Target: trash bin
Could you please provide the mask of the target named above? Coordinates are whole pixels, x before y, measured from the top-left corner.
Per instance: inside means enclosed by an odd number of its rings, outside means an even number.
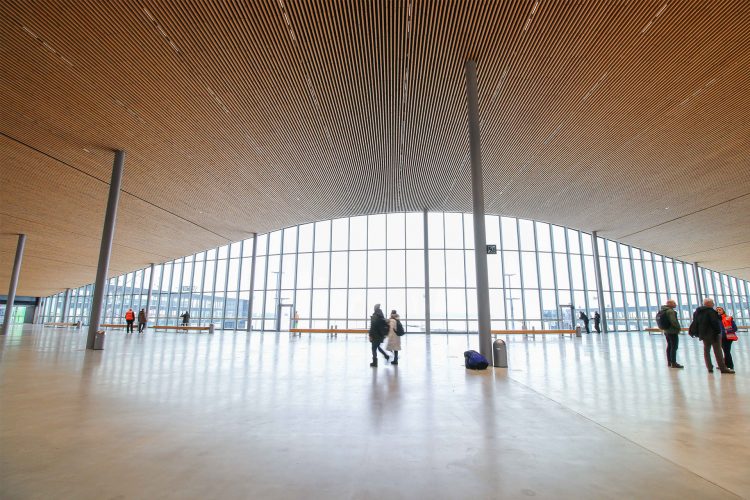
[[[582,327],[578,326],[576,328],[576,337],[582,337],[582,333],[581,328]]]
[[[208,333],[210,334],[214,334],[215,326],[214,324],[209,324],[209,328]]]
[[[494,367],[506,368],[508,367],[507,358],[507,349],[505,341],[501,339],[497,339],[493,344],[493,357]]]
[[[95,337],[94,345],[93,349],[96,350],[103,350],[104,346],[105,336],[105,331],[100,330],[96,332]]]

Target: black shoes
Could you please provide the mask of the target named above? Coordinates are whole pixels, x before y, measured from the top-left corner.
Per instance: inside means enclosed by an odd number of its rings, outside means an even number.
[[[385,356],[385,360],[388,361],[390,360],[390,356],[386,355],[383,356]]]
[[[733,374],[736,372],[732,369],[727,368],[727,369],[721,371],[722,374]]]
[[[713,368],[709,368],[711,369],[708,369],[708,373],[712,373],[714,372]]]
[[[674,363],[670,366],[673,368],[677,368],[680,369],[684,368],[684,366],[678,363]]]
[[[395,360],[390,364],[394,365],[398,365],[398,361],[396,360]]]
[[[378,365],[377,361],[370,363],[370,367],[377,367]]]

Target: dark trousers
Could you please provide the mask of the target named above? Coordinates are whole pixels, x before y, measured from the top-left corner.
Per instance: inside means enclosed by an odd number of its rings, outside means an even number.
[[[584,321],[584,323],[585,329],[587,334],[590,334],[589,321]]]
[[[383,355],[386,360],[389,359],[389,358],[385,351],[379,346],[382,342],[382,340],[378,341],[371,341],[372,355],[373,362],[377,362],[377,351],[378,351]]]
[[[138,329],[139,333],[143,333],[144,330],[146,325],[145,321],[144,323],[139,322],[138,327]]]
[[[726,365],[729,369],[734,369],[733,359],[731,353],[731,348],[733,341],[727,340],[723,338],[721,343]]]
[[[134,320],[126,320],[127,325],[126,326],[126,333],[131,333],[133,332],[133,328]]]
[[[669,367],[677,363],[676,358],[676,354],[679,344],[679,334],[665,334],[667,344],[666,353]]]
[[[595,320],[594,327],[597,333],[601,333],[600,324],[600,322]]]
[[[720,370],[723,371],[727,369],[727,366],[725,365],[724,358],[720,343],[720,335],[718,335],[703,339],[704,347],[704,356],[705,364],[708,370],[713,370],[713,367],[711,359],[711,350],[713,349],[714,356],[716,359],[716,363]]]

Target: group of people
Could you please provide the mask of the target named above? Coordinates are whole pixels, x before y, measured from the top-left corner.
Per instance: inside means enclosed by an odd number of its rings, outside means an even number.
[[[392,310],[389,318],[387,320],[382,310],[380,304],[376,304],[371,319],[369,331],[369,339],[371,343],[372,357],[371,367],[378,367],[378,361],[377,353],[380,352],[388,363],[390,357],[385,350],[392,352],[393,356],[392,365],[398,365],[398,356],[401,349],[401,337],[398,335],[400,328],[403,333],[403,328],[400,324],[400,318],[396,310]],[[381,345],[387,338],[386,350],[382,349]]]
[[[131,307],[125,314],[126,326],[126,333],[133,333],[133,329],[134,323],[136,316]],[[147,322],[147,315],[144,309],[141,309],[138,314],[138,333],[143,333],[145,329]]]
[[[732,316],[727,315],[725,310],[721,307],[714,308],[714,301],[708,298],[703,301],[703,306],[698,307],[694,312],[689,334],[703,341],[705,366],[710,374],[714,371],[711,355],[712,350],[718,367],[721,373],[731,374],[735,373],[731,350],[732,342],[736,340],[737,326]],[[679,341],[678,333],[682,330],[675,309],[677,303],[673,300],[668,300],[666,304],[660,308],[660,314],[664,315],[665,328],[662,328],[666,338],[667,344],[666,353],[669,368],[683,368],[683,365],[679,364],[676,357]]]
[[[580,311],[579,318],[584,324],[585,329],[587,334],[591,334],[589,324],[590,320],[588,316],[584,311]],[[593,314],[594,327],[597,333],[601,333],[601,326],[600,328],[601,317],[598,311]]]
[[[135,312],[130,308],[125,312],[126,329],[126,333],[133,333],[134,324],[136,317]],[[139,311],[137,318],[138,320],[138,333],[143,333],[147,324],[147,314],[144,308]],[[186,312],[179,317],[182,319],[182,326],[188,326],[190,318],[189,311],[184,311]]]

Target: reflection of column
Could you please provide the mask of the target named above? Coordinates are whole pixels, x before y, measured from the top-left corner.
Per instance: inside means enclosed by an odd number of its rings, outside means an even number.
[[[598,304],[601,316],[600,321],[601,328],[604,333],[608,332],[607,323],[607,318],[606,309],[604,301],[604,294],[602,284],[602,279],[598,245],[597,236],[597,231],[592,231],[593,250],[594,266],[597,289]]]
[[[146,304],[145,311],[148,320],[151,317],[150,308],[152,297],[153,281],[155,264],[154,266],[153,262],[150,266],[150,274],[148,287]],[[199,311],[199,318],[202,311],[202,307]]]
[[[253,310],[254,288],[255,274],[256,266],[257,244],[257,233],[253,233],[253,239],[251,261],[250,288],[250,293],[248,307],[247,330],[249,333],[252,329],[252,316]]]
[[[481,149],[477,83],[476,62],[469,60],[465,65],[470,149],[473,210],[473,214],[475,257],[479,340],[479,350],[488,360],[492,360],[492,341],[490,332],[491,326],[489,300],[488,271],[487,265],[483,177],[481,158]]]
[[[277,274],[276,285],[276,294],[275,301],[276,305],[275,308],[276,322],[275,320],[276,326],[275,331],[280,333],[280,326],[281,322],[280,320],[281,312],[281,304],[280,291],[282,271],[272,271],[273,274]],[[283,258],[283,254],[279,256],[280,265],[281,267],[281,259]]]
[[[515,326],[514,301],[519,299],[512,297],[511,286],[511,277],[516,276],[516,273],[508,273],[503,275],[503,284],[505,287],[505,278],[507,278],[508,283],[506,289],[507,293],[506,300],[510,304],[511,320],[511,328],[512,330]]]
[[[703,303],[704,294],[703,289],[701,278],[701,271],[700,273],[698,262],[695,262],[693,266],[696,285],[698,295],[697,300],[697,306],[700,307]]]
[[[428,230],[428,212],[426,208],[423,211],[423,237],[424,243],[423,247],[424,261],[424,283],[425,305],[425,333],[430,335],[430,292],[429,269]]]
[[[6,302],[6,306],[4,319],[2,327],[2,335],[6,335],[12,322],[13,309],[16,293],[17,285],[21,267],[26,238],[26,234],[20,234],[18,237],[18,241],[10,283],[9,289]]]
[[[93,349],[96,332],[99,328],[102,312],[102,308],[108,272],[114,234],[125,156],[124,151],[117,150],[115,154],[115,158],[113,166],[108,199],[100,248],[94,292],[87,339],[87,349]]]

